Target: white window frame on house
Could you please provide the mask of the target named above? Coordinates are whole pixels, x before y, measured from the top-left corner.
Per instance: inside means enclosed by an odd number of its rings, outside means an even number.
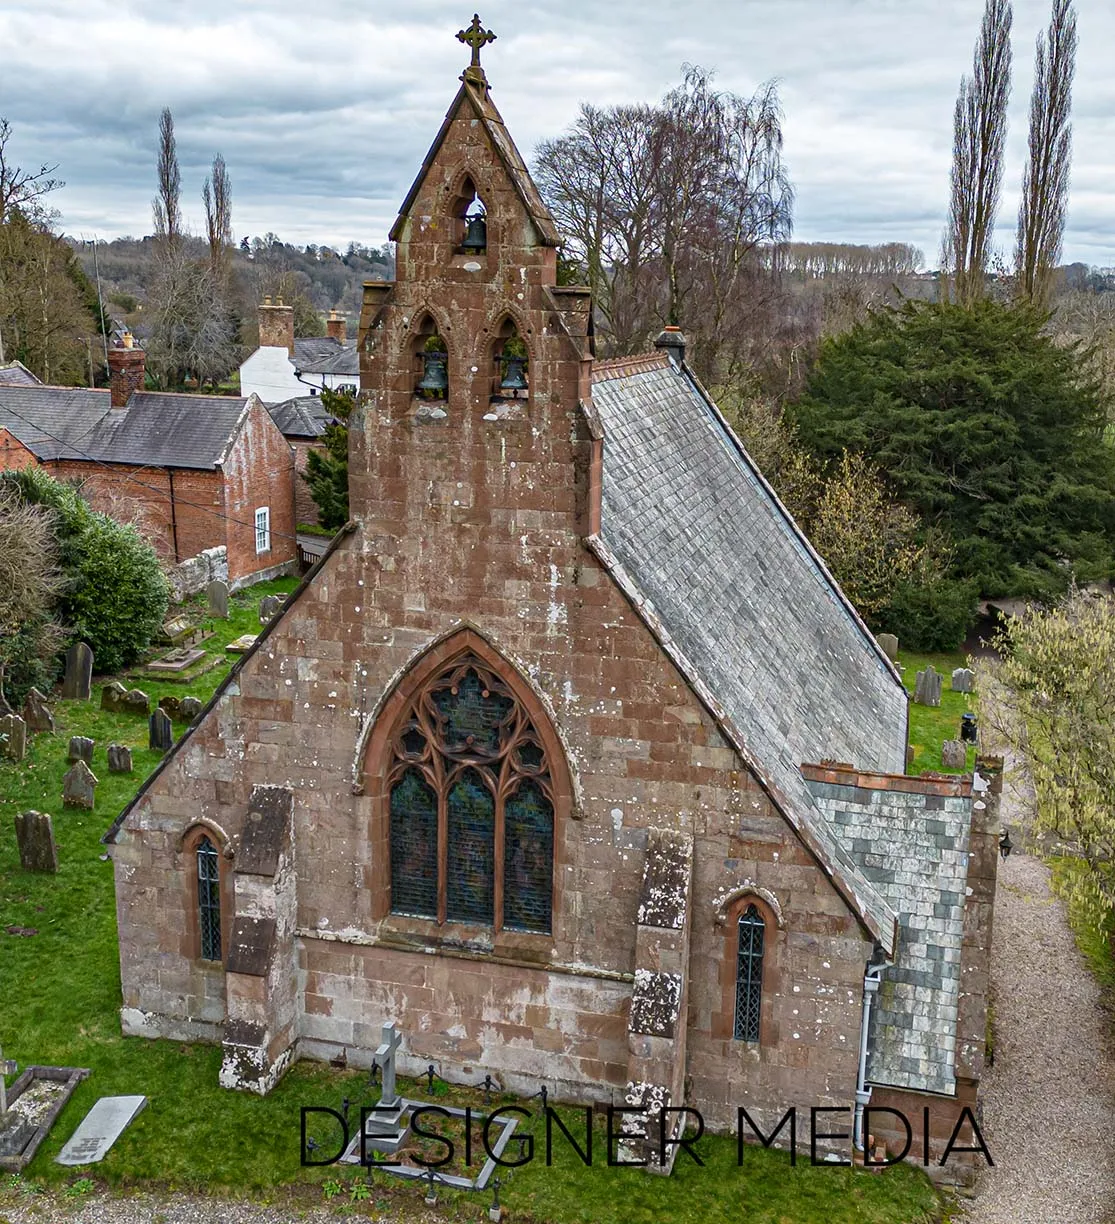
[[[267,506],[255,509],[255,539],[257,555],[271,551],[271,545],[270,512]]]

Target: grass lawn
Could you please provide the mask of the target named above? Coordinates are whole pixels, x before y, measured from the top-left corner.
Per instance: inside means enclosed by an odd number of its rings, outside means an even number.
[[[966,657],[963,653],[915,654],[900,651],[898,661],[906,688],[913,694],[917,672],[931,664],[943,677],[941,707],[931,707],[911,703],[909,709],[910,728],[909,741],[914,750],[913,762],[908,771],[913,775],[929,772],[962,773],[966,770],[946,769],[941,763],[941,746],[946,739],[958,739],[961,715],[974,709],[973,694],[955,693],[949,687],[953,669],[966,666]],[[974,746],[969,746],[966,767],[967,772],[973,768],[976,754]]]
[[[266,1099],[218,1088],[219,1047],[121,1037],[119,1023],[120,988],[111,862],[102,861],[101,835],[159,760],[147,747],[146,719],[99,711],[99,678],[91,702],[54,703],[58,733],[33,736],[24,763],[0,762],[0,1044],[21,1066],[36,1063],[89,1067],[93,1073],[79,1088],[23,1178],[0,1180],[0,1211],[30,1184],[81,1190],[90,1178],[112,1187],[139,1185],[195,1189],[290,1203],[292,1212],[327,1199],[363,1214],[404,1218],[422,1207],[422,1189],[380,1173],[370,1183],[349,1169],[300,1167],[300,1106],[373,1103],[378,1095],[361,1073],[305,1062],[296,1065]],[[554,1166],[547,1168],[542,1155],[506,1180],[500,1194],[517,1221],[618,1224],[731,1220],[743,1224],[913,1224],[938,1218],[940,1200],[920,1170],[904,1165],[876,1174],[808,1165],[808,1143],[796,1169],[785,1154],[748,1147],[738,1168],[735,1140],[708,1136],[696,1146],[706,1165],[698,1167],[681,1154],[673,1177],[664,1180],[635,1170],[605,1167],[600,1133],[593,1168],[585,1168],[557,1136]],[[148,1106],[99,1165],[67,1170],[52,1160],[85,1113],[101,1095],[147,1094]],[[262,595],[292,589],[295,580],[280,580],[232,597],[230,621],[209,622],[216,635],[204,644],[223,664],[188,686],[129,679],[156,699],[167,694],[208,698],[233,661],[222,650],[230,639],[259,629],[256,611]],[[30,807],[53,815],[61,869],[55,877],[22,872],[18,864],[12,817]],[[96,739],[93,768],[99,780],[94,814],[61,809],[60,795],[69,735],[86,734]],[[446,1219],[485,1220],[490,1197],[442,1191]],[[109,775],[105,751],[110,741],[132,745],[135,774]],[[446,1100],[483,1109],[480,1092],[436,1086]],[[402,1092],[423,1098],[425,1087],[403,1083]],[[7,927],[34,928],[33,936],[7,934]],[[529,1128],[545,1134],[537,1118]]]

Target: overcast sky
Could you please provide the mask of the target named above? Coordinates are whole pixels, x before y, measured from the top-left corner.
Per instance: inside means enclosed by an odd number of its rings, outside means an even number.
[[[214,152],[223,153],[232,179],[235,236],[275,232],[291,243],[381,244],[458,84],[468,53],[452,36],[472,18],[462,3],[445,0],[184,0],[4,0],[0,12],[0,111],[15,127],[10,149],[20,163],[56,162],[67,186],[53,198],[67,233],[109,237],[150,232],[158,113],[167,104],[175,117],[185,214],[194,231],[204,232],[200,190]],[[683,61],[716,69],[719,86],[749,94],[765,79],[778,78],[785,112],[785,155],[796,190],[795,237],[802,240],[909,241],[936,267],[947,194],[952,111],[960,76],[969,69],[984,0],[559,0],[488,0],[480,16],[499,38],[483,55],[495,100],[528,162],[537,142],[565,130],[583,99],[600,105],[655,100],[679,79]],[[1080,44],[1074,101],[1074,163],[1065,259],[1115,266],[1115,4],[1110,0],[1078,0]],[[1049,0],[1014,0],[1014,88],[999,246],[1010,252],[1024,155],[1035,36],[1048,22]]]

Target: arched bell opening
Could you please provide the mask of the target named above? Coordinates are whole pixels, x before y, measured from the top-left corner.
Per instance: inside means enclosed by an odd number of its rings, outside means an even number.
[[[414,393],[418,399],[433,401],[447,401],[449,388],[448,369],[448,347],[441,336],[433,319],[427,315],[418,330],[413,345]]]
[[[485,254],[488,246],[488,230],[487,209],[471,178],[465,176],[452,208],[455,249],[457,254],[476,256]]]
[[[498,329],[493,344],[492,369],[492,399],[497,400],[525,400],[529,398],[530,365],[529,350],[525,340],[521,337],[513,320],[508,317]]]

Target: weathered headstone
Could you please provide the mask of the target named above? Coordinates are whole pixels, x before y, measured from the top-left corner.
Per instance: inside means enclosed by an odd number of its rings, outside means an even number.
[[[942,766],[947,769],[964,768],[967,760],[967,745],[959,740],[945,740],[942,745]]]
[[[260,603],[259,610],[259,616],[261,624],[266,624],[278,614],[284,603],[284,597],[276,595],[264,596]]]
[[[158,703],[158,708],[163,711],[173,720],[179,716],[180,698],[173,695],[168,695],[161,698]]]
[[[78,760],[63,777],[63,806],[93,810],[94,806],[95,787],[98,780],[84,760]]]
[[[228,584],[220,579],[215,579],[208,584],[206,589],[209,611],[211,616],[227,619],[229,614],[228,610],[229,590]]]
[[[107,751],[108,765],[110,773],[130,773],[133,769],[133,764],[131,750],[128,746],[114,743],[109,745]]]
[[[83,1165],[101,1161],[123,1131],[146,1105],[148,1099],[143,1095],[104,1097],[99,1099],[79,1125],[56,1158],[56,1162],[68,1166]]]
[[[35,688],[31,688],[25,699],[23,710],[23,717],[29,730],[36,732],[47,731],[52,733],[55,729],[55,725],[53,715],[48,705],[45,695]]]
[[[71,764],[79,760],[91,765],[93,757],[95,742],[91,737],[75,736],[69,740],[68,760]]]
[[[897,661],[899,641],[896,635],[888,633],[882,633],[877,636],[877,641],[880,647],[886,655],[892,661]]]
[[[181,720],[191,723],[199,716],[204,707],[202,702],[194,696],[188,696],[181,699],[179,706],[179,716]]]
[[[379,1107],[395,1107],[398,1103],[398,1095],[396,1089],[396,1053],[402,1039],[394,1022],[383,1023],[381,1034],[381,1043],[375,1052],[375,1059],[382,1072],[382,1090]]]
[[[132,689],[127,691],[121,705],[127,712],[148,716],[150,708],[150,701],[147,693],[138,689]]]
[[[0,717],[0,755],[14,761],[23,761],[26,751],[27,726],[23,718],[13,713]]]
[[[952,672],[951,681],[951,687],[953,691],[965,693],[972,693],[974,686],[974,673],[971,669],[965,668],[958,668]]]
[[[54,873],[59,869],[51,817],[46,813],[30,810],[19,814],[15,818],[16,836],[21,865],[25,870]]]
[[[924,670],[917,672],[913,702],[928,706],[939,707],[941,701],[942,677],[931,665]]]
[[[160,707],[153,711],[149,719],[149,748],[165,752],[171,748],[174,742],[173,727],[170,717],[164,709]]]
[[[61,695],[62,699],[85,700],[90,698],[93,663],[93,654],[91,649],[85,642],[77,642],[68,649],[65,656],[65,670]]]
[[[101,697],[101,710],[115,712],[119,710],[127,696],[127,688],[117,680],[102,686]]]

